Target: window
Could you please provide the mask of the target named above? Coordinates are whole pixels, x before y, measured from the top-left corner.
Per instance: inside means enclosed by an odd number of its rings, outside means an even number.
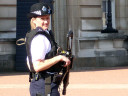
[[[102,3],[102,13],[103,11],[102,15],[103,27],[104,30],[107,26],[106,23],[107,25],[107,20],[108,6],[108,0],[103,0]],[[115,0],[111,0],[111,5],[112,19],[112,27],[115,28],[116,27],[115,22]]]

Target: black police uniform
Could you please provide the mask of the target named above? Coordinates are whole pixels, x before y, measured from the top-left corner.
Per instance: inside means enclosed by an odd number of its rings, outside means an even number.
[[[30,92],[31,96],[47,96],[46,91],[49,91],[50,93],[47,94],[51,94],[48,96],[60,96],[59,92],[58,91],[59,84],[58,79],[56,82],[56,78],[60,76],[57,74],[61,71],[62,67],[60,64],[56,64],[50,68],[44,71],[37,73],[35,72],[33,67],[31,55],[30,48],[32,39],[38,34],[42,34],[42,35],[46,36],[46,38],[50,41],[51,45],[51,51],[46,54],[45,59],[48,59],[54,57],[56,54],[57,48],[57,44],[56,44],[52,33],[51,32],[50,30],[48,35],[42,28],[39,27],[27,33],[26,38],[26,45],[27,53],[29,61],[30,67],[30,80],[31,78],[30,87]],[[40,16],[44,15],[51,14],[51,10],[50,10],[49,6],[45,5],[47,4],[41,3],[37,3],[33,5],[32,6],[30,12],[28,15],[29,18],[36,17],[36,16]],[[47,90],[47,87],[51,86],[50,87],[51,91],[50,89],[50,91],[49,90],[49,88]],[[50,79],[47,83],[47,78],[51,78]]]
[[[57,76],[61,70],[62,68],[61,63],[60,65],[59,63],[55,65],[48,69],[44,71],[38,72],[40,73],[35,73],[35,72],[31,70],[32,72],[31,71],[31,75],[30,79],[32,79],[30,85],[30,92],[31,96],[46,96],[45,91],[46,90],[50,90],[48,89],[45,88],[46,84],[46,80],[45,79],[49,77],[51,77],[50,88],[51,86],[50,91],[51,91],[50,96],[60,96],[58,91],[59,83],[61,83],[54,80],[58,77]],[[32,66],[31,53],[30,51],[31,41],[36,35],[41,34],[47,37],[50,42],[52,47],[50,52],[47,53],[45,57],[45,59],[49,59],[56,55],[56,53],[57,47],[52,34],[50,30],[49,34],[44,31],[39,27],[37,27],[37,28],[28,33],[27,32],[26,39],[26,44],[27,52],[29,60],[30,66]],[[30,37],[31,33],[33,36]],[[41,31],[38,31],[39,30]]]

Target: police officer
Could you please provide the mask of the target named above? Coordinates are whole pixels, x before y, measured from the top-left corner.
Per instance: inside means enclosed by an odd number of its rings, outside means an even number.
[[[48,94],[50,94],[50,96],[60,96],[59,92],[58,91],[58,83],[54,82],[53,82],[55,74],[58,74],[61,68],[60,65],[62,64],[58,62],[65,62],[64,68],[70,64],[70,60],[66,57],[61,55],[56,55],[56,53],[57,47],[52,34],[50,30],[49,32],[48,29],[50,22],[50,16],[52,13],[52,11],[48,5],[44,3],[36,3],[31,6],[30,12],[28,15],[29,19],[30,17],[30,22],[31,28],[30,32],[28,32],[26,39],[27,56],[27,64],[29,68],[31,73],[30,76],[31,81],[30,84],[30,95],[33,96],[47,96],[46,91],[48,91],[46,84],[48,78],[50,77],[50,81],[48,83],[50,82],[50,88],[51,88]],[[30,36],[31,34],[31,39],[30,40]],[[33,34],[35,35],[32,36],[32,33]]]

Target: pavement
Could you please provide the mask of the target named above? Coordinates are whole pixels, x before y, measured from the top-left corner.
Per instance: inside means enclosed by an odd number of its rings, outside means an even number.
[[[67,89],[67,93],[66,96],[128,96],[128,67],[124,67],[122,68],[118,68],[102,69],[92,70],[74,71],[70,72],[70,83]],[[0,73],[0,96],[30,96],[29,93],[29,88],[28,73],[26,72],[10,72],[6,73]],[[60,87],[60,91],[62,90]]]

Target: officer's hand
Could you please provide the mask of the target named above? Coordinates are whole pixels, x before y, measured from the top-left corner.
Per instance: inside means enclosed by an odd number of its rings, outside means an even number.
[[[68,66],[69,64],[70,66],[71,61],[66,57],[62,55],[60,55],[61,57],[61,61],[64,61],[65,63],[64,67]]]

